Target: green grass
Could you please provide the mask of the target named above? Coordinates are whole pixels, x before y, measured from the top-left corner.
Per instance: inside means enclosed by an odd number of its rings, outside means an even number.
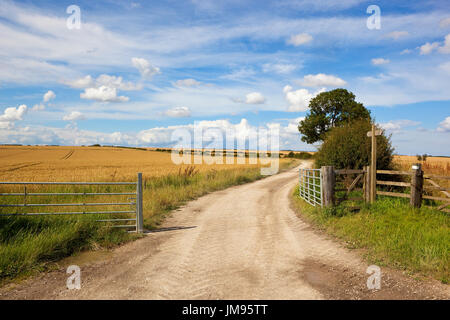
[[[450,278],[449,267],[450,232],[449,228],[450,220],[448,214],[428,208],[415,209],[409,206],[408,201],[399,198],[381,197],[372,205],[359,204],[361,208],[360,212],[351,213],[346,204],[329,209],[316,208],[311,206],[298,197],[298,187],[292,193],[293,203],[299,214],[323,230],[345,241],[350,248],[364,248],[365,255],[369,262],[382,266],[388,266],[407,271],[411,273],[434,277],[444,283],[448,283]]]
[[[95,220],[109,218],[104,215],[89,215],[14,217],[6,216],[2,217],[1,213],[10,213],[21,212],[15,208],[1,208],[0,215],[0,284],[20,276],[26,276],[35,272],[46,270],[52,263],[81,251],[102,248],[110,248],[140,237],[129,233],[122,229],[111,228],[108,224],[96,222]],[[170,211],[189,201],[210,192],[253,181],[262,178],[259,168],[239,168],[235,169],[186,174],[182,173],[159,177],[144,178],[143,202],[144,206],[144,226],[149,229],[156,228]],[[132,190],[126,190],[113,186],[50,186],[26,192],[126,192]],[[129,202],[126,197],[120,199],[111,197],[81,199],[74,196],[67,196],[55,198],[47,196],[33,198],[32,203],[41,203],[112,202]],[[37,207],[32,212],[80,211],[84,209],[74,207],[70,208],[58,207],[51,208]],[[107,207],[87,207],[85,211],[109,210],[114,209],[129,211],[129,207]],[[23,202],[23,198],[16,197],[2,197],[2,204]],[[299,161],[294,160],[280,162],[281,169],[295,166]],[[24,192],[19,189],[12,190],[3,188],[1,192]]]

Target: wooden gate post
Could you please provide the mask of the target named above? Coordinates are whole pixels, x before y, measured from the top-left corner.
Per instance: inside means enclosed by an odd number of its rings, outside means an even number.
[[[371,186],[370,178],[371,176],[371,171],[370,166],[365,166],[364,169],[364,187],[363,185],[364,193],[364,200],[367,204],[368,203],[370,202]]]
[[[376,136],[380,135],[382,134],[382,130],[376,128],[375,124],[372,124],[372,126],[371,131],[367,132],[367,136],[372,138],[371,139],[371,162],[370,169],[371,167],[370,173],[371,171],[370,184],[370,203],[374,203],[376,199],[376,188],[377,184],[376,179],[377,163],[376,165],[377,157],[376,153],[377,151],[377,145]]]
[[[421,168],[421,164],[413,164],[412,167],[411,185],[410,204],[412,206],[418,208],[420,208],[422,203],[423,183],[424,179],[423,174],[423,172]]]
[[[322,174],[323,202],[323,206],[325,207],[334,206],[335,197],[334,193],[336,180],[335,178],[335,174],[334,167],[332,166],[323,166],[321,169]]]

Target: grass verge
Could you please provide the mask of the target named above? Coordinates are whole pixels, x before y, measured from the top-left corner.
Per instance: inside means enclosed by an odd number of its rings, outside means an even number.
[[[135,239],[140,236],[127,233],[122,229],[116,229],[104,224],[95,221],[106,217],[97,215],[68,216],[8,217],[0,215],[0,285],[15,278],[29,275],[33,273],[46,270],[56,261],[84,250],[91,250],[103,248],[110,248]],[[263,177],[259,168],[238,168],[222,170],[212,170],[200,173],[191,167],[176,174],[159,177],[144,177],[144,191],[143,195],[144,209],[144,223],[146,228],[152,229],[160,225],[167,213],[188,201],[200,197],[206,193],[257,180]],[[280,160],[280,169],[283,170],[298,165],[298,160]],[[67,203],[81,201],[70,197],[65,197],[58,200]],[[56,200],[49,197],[40,198],[41,203],[49,203]],[[99,193],[100,189],[90,190]],[[14,202],[13,196],[8,201]],[[65,193],[72,191],[63,189]]]
[[[362,205],[359,213],[353,213],[343,205],[328,209],[312,207],[298,196],[298,187],[293,190],[291,196],[292,202],[298,214],[324,231],[345,241],[350,248],[363,248],[367,259],[371,263],[381,266],[388,266],[407,271],[412,274],[419,274],[432,277],[445,283],[449,282],[450,276],[449,272],[450,224],[450,217],[445,213],[429,208],[413,209],[404,199],[381,197],[372,205]]]

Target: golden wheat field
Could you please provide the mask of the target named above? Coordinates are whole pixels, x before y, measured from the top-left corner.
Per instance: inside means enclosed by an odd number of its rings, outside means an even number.
[[[399,166],[399,169],[406,170],[411,170],[412,164],[418,163],[422,164],[422,168],[425,173],[450,176],[450,157],[429,157],[424,161],[419,161],[416,156],[412,156],[396,155],[393,160],[395,165]]]
[[[0,146],[0,181],[98,181],[102,180],[109,181],[124,181],[135,180],[137,172],[142,172],[145,177],[151,177],[162,176],[177,172],[188,165],[175,165],[171,159],[171,153],[129,148],[105,147],[72,147],[50,146]],[[248,159],[244,160],[246,164],[237,164],[234,158],[234,164],[205,164],[195,165],[197,171],[220,170],[235,168],[254,167],[258,165],[248,164]]]

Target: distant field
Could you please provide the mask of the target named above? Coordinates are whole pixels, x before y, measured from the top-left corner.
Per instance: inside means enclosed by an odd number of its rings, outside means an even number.
[[[446,175],[450,176],[450,157],[427,157],[426,161],[419,161],[416,156],[407,156],[402,155],[398,156],[394,156],[394,162],[400,169],[405,170],[411,170],[411,165],[415,163],[422,163],[422,168],[425,173],[431,174]]]
[[[177,173],[181,167],[171,162],[171,153],[128,148],[106,147],[80,147],[12,146],[0,146],[0,181],[60,181],[64,180],[71,181],[97,181],[101,180],[114,181],[136,179],[136,172],[142,172],[144,177],[158,177]],[[195,165],[197,170],[201,172],[212,170],[220,170],[236,168],[254,168],[258,166],[249,164],[246,158],[246,164],[222,165]]]

